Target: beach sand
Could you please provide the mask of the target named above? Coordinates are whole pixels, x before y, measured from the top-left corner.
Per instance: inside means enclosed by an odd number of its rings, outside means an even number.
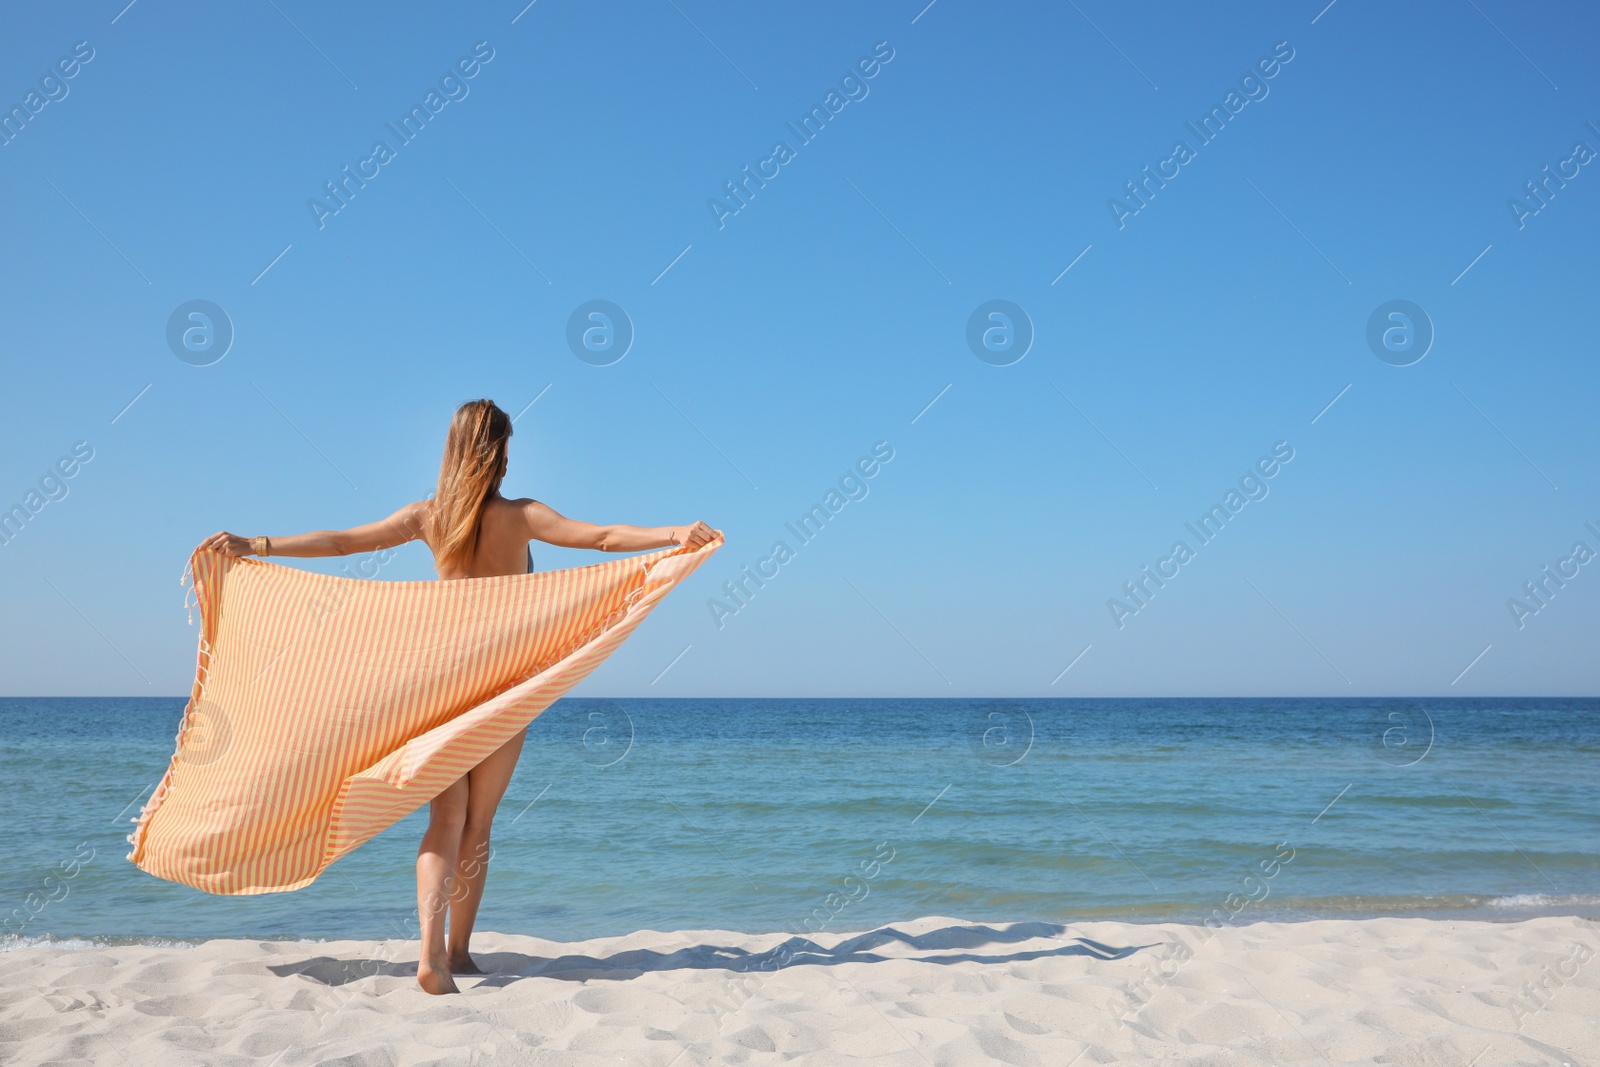
[[[0,952],[0,1062],[19,1064],[243,1065],[602,1064],[893,1064],[897,1065],[1166,1063],[1194,1065],[1391,1064],[1415,1067],[1600,1064],[1600,924],[1568,916],[1501,923],[1404,918],[1243,924],[1215,930],[1176,924],[987,924],[929,917],[860,934],[818,934],[800,946],[789,936],[706,931],[651,932],[565,944],[517,935],[480,934],[476,959],[498,974],[462,980],[464,995],[432,999],[415,988],[415,943],[214,940],[191,946],[40,943]],[[779,970],[761,970],[758,955],[789,941],[797,953]]]

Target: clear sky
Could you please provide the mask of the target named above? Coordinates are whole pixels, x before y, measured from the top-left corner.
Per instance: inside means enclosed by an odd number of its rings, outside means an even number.
[[[1354,0],[1162,8],[1105,2],[734,5],[710,0],[362,5],[116,1],[12,6],[0,37],[5,253],[0,258],[0,508],[15,505],[0,553],[0,693],[184,694],[196,644],[178,580],[191,546],[216,529],[275,535],[370,521],[430,492],[450,411],[484,395],[518,415],[507,488],[589,521],[717,525],[729,541],[579,692],[590,695],[864,695],[1595,694],[1600,673],[1600,501],[1595,237],[1600,224],[1600,83],[1593,7],[1467,0],[1389,6]],[[877,446],[891,458],[805,544],[787,530]],[[631,347],[593,352],[567,340],[575,311],[608,300],[631,322]],[[782,540],[795,552],[741,607],[722,590]],[[431,577],[427,549],[411,545],[378,578]],[[539,567],[573,566],[594,557],[544,548]],[[210,336],[184,305],[215,304]],[[1209,542],[1188,529],[1220,504]]]

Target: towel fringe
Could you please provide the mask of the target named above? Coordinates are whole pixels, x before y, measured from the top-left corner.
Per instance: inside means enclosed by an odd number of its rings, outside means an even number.
[[[140,834],[168,793],[173,771],[182,754],[182,739],[190,724],[192,713],[202,699],[209,672],[211,649],[202,632],[198,642],[196,679],[191,692],[191,697],[183,712],[174,741],[174,751],[166,771],[136,817],[129,818],[135,828],[124,839],[135,848],[124,857],[132,862],[138,847]],[[193,609],[199,606],[198,585],[193,572],[192,555],[180,576],[179,585],[185,588],[184,605],[188,610],[189,624],[193,625]]]
[[[198,606],[198,593],[197,588],[193,582],[192,560],[185,564],[183,572],[180,576],[180,586],[185,587],[184,600],[184,606],[188,612],[188,623],[191,627],[194,623],[193,608]]]

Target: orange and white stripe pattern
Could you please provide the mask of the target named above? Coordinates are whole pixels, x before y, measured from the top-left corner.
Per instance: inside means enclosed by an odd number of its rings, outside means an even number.
[[[428,801],[490,754],[600,664],[668,592],[721,546],[721,535],[700,549],[677,548],[561,571],[476,579],[394,582],[341,578],[200,550],[190,560],[202,622],[196,678],[168,770],[137,821],[128,858],[151,875],[222,895],[294,890],[313,882],[328,865]]]

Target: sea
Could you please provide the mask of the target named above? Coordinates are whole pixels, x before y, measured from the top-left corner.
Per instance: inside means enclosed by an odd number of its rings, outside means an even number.
[[[1506,921],[1547,914],[1600,915],[1600,707],[1598,699],[1282,699],[562,699],[536,720],[498,815],[480,929],[572,940],[649,929],[835,933],[930,915],[989,922],[1122,920],[1230,923],[1395,916]],[[0,821],[7,839],[0,871],[0,948],[51,940],[182,943],[213,939],[400,939],[415,935],[415,857],[426,806],[336,863],[310,887],[288,893],[223,898],[150,877],[126,860],[131,823],[167,766],[185,701],[180,698],[0,698]]]

